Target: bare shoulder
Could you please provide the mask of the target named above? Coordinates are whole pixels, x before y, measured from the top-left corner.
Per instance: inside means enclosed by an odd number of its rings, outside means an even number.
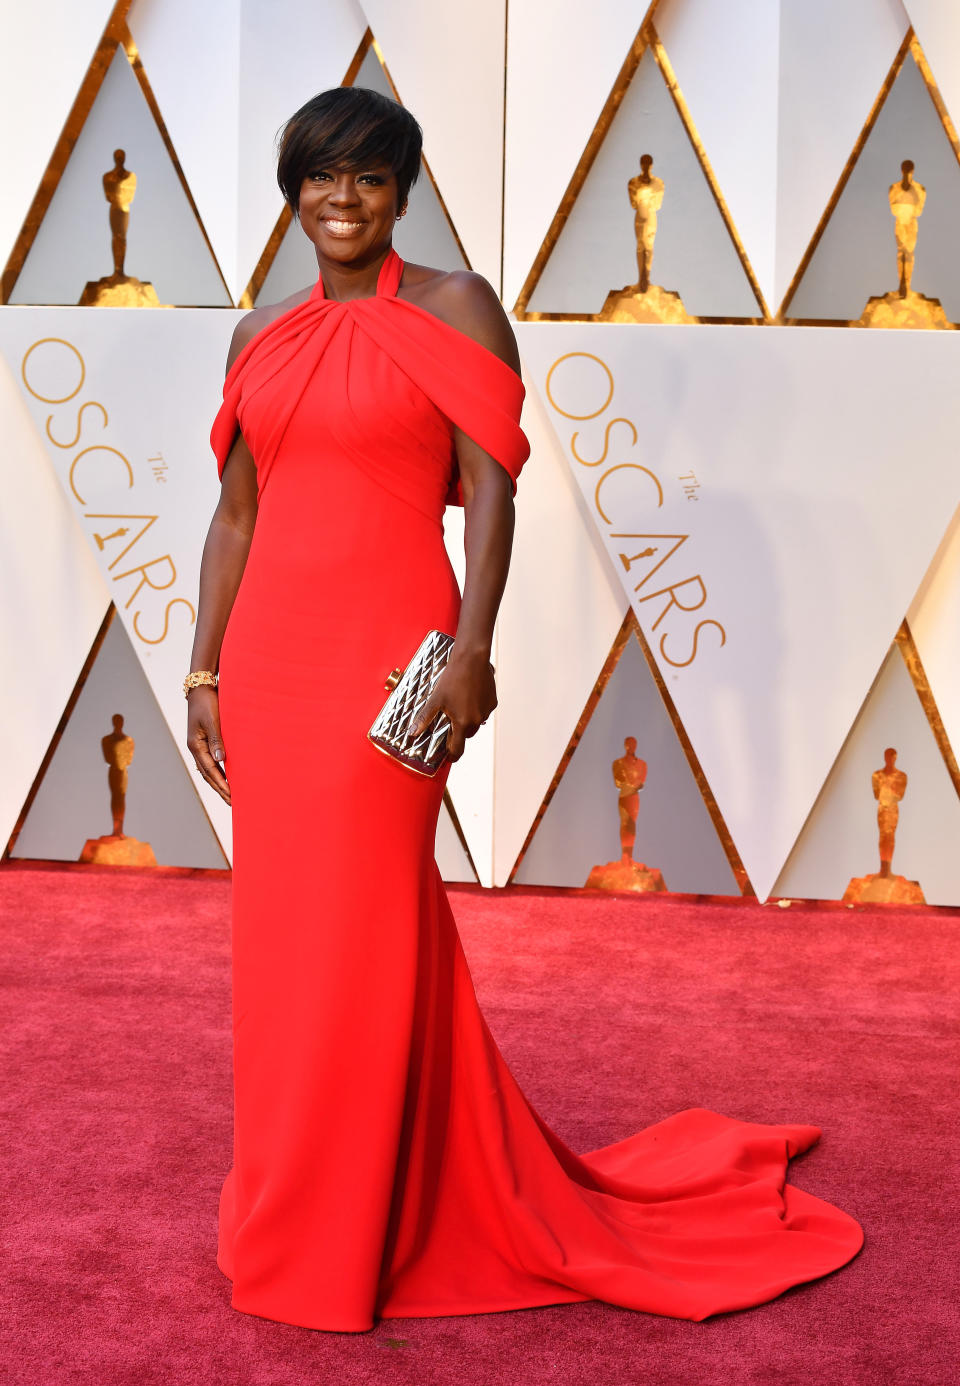
[[[480,274],[465,270],[446,272],[421,266],[407,265],[404,276],[404,297],[476,341],[498,356],[519,374],[520,364],[516,341],[511,324],[492,285]]]
[[[276,304],[265,305],[251,310],[236,324],[228,353],[227,368],[228,373],[241,352],[258,333],[271,322],[306,300],[311,292],[311,286],[298,291]]]

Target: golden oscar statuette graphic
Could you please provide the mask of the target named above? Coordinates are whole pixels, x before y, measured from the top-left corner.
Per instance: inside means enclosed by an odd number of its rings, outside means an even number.
[[[595,320],[607,322],[671,323],[680,324],[695,321],[687,314],[679,294],[663,289],[650,281],[657,225],[657,214],[662,205],[665,191],[663,180],[651,173],[654,158],[649,154],[642,154],[640,161],[640,173],[629,180],[628,194],[634,213],[638,268],[638,282],[609,293],[600,313],[595,315]]]
[[[884,753],[884,766],[872,773],[873,794],[878,803],[878,816],[880,869],[877,874],[851,879],[842,899],[846,903],[878,904],[883,903],[908,904],[926,904],[923,893],[917,881],[911,881],[901,876],[893,875],[891,869],[900,802],[903,798],[907,788],[907,775],[896,767],[897,751],[893,748],[887,748]]]
[[[901,166],[901,178],[890,186],[888,195],[890,210],[893,215],[897,257],[898,289],[869,299],[858,325],[863,327],[882,328],[953,330],[954,325],[948,321],[939,300],[912,291],[911,286],[918,232],[918,223],[926,202],[926,190],[914,177],[914,163],[906,159]]]
[[[112,275],[87,283],[79,302],[80,306],[100,306],[121,307],[160,306],[157,295],[151,283],[141,281],[124,273],[124,264],[131,205],[136,194],[137,176],[124,167],[125,151],[117,148],[114,152],[114,167],[104,174],[102,182],[105,196],[108,203],[114,268]]]
[[[647,778],[647,764],[636,755],[637,739],[631,736],[624,741],[625,754],[613,762],[612,773],[619,797],[618,802],[620,825],[621,859],[593,867],[585,884],[587,888],[645,892],[667,890],[660,871],[635,861],[633,856],[639,807],[639,796]]]
[[[113,830],[111,834],[97,839],[88,839],[79,858],[81,862],[115,865],[138,866],[156,866],[157,862],[150,844],[124,835],[123,831],[129,768],[133,758],[135,746],[134,739],[123,731],[124,717],[120,714],[114,714],[112,719],[114,731],[101,739],[102,754],[107,764]]]

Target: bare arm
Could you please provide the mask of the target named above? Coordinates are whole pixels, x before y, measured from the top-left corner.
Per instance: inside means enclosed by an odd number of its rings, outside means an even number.
[[[511,479],[505,468],[458,428],[454,437],[464,499],[466,571],[458,629],[450,660],[421,716],[420,726],[427,726],[438,710],[444,710],[452,723],[447,745],[453,761],[462,755],[466,738],[473,736],[497,705],[494,673],[489,661],[496,618],[508,574],[514,528],[514,511]],[[437,314],[487,347],[519,373],[519,359],[513,331],[492,288],[477,275],[449,275],[450,285]]]
[[[248,446],[239,431],[223,470],[221,493],[204,545],[200,574],[198,611],[190,669],[217,671],[222,641],[247,560],[257,514],[257,470]],[[225,755],[220,729],[217,689],[202,685],[188,692],[188,746],[204,779],[230,804],[230,790],[222,766]],[[255,312],[238,323],[228,357],[228,368],[258,327]]]

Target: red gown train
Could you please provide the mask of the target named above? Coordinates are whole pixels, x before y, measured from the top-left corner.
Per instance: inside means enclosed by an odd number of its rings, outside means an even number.
[[[327,300],[320,280],[307,301],[270,323],[250,342],[229,373],[211,438],[222,469],[239,425],[257,463],[259,512],[249,557],[222,647],[221,718],[234,805],[233,1002],[235,1097],[234,1159],[220,1202],[218,1264],[233,1281],[232,1305],[241,1311],[316,1329],[366,1331],[378,1317],[464,1314],[592,1299],[690,1320],[759,1303],[845,1264],[862,1246],[862,1229],[849,1215],[785,1182],[787,1160],[818,1140],[816,1126],[747,1124],[701,1108],[682,1111],[616,1144],[581,1156],[571,1152],[525,1100],[484,1021],[432,852],[444,777],[424,780],[377,752],[366,739],[389,670],[407,660],[428,628],[455,630],[460,595],[442,541],[443,506],[456,497],[451,426],[457,424],[516,477],[529,449],[518,422],[524,389],[515,374],[484,347],[396,295],[403,264],[392,250],[382,267],[375,297],[343,303]]]

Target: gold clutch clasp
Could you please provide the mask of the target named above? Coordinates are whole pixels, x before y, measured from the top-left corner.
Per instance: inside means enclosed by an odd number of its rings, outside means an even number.
[[[403,674],[404,670],[398,667],[393,669],[386,679],[384,686],[386,690],[392,692],[397,686]]]

